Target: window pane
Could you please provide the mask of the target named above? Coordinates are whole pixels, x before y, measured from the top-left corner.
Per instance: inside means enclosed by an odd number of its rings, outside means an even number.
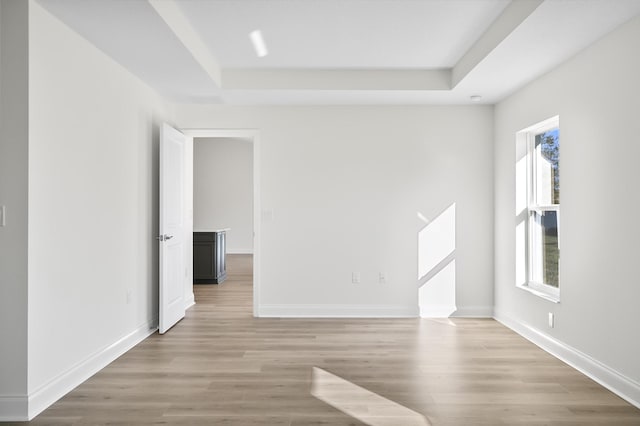
[[[558,237],[558,212],[554,211],[532,211],[530,223],[531,225],[531,248],[532,252],[531,261],[531,268],[532,280],[535,282],[549,285],[554,287],[558,287],[559,254]]]
[[[559,204],[559,129],[556,128],[535,136],[535,150],[534,154],[535,176],[535,204],[542,205]]]

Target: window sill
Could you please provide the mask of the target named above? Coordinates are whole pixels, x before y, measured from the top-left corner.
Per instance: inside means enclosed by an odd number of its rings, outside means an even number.
[[[559,296],[547,293],[533,288],[528,285],[519,285],[517,287],[532,294],[551,302],[558,304],[560,303],[560,300]]]

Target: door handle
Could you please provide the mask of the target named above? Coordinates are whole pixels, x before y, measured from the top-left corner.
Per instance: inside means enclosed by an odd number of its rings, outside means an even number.
[[[174,237],[170,235],[168,235],[163,236],[165,237],[165,241],[170,239]]]
[[[162,234],[164,235],[157,236],[156,239],[162,242],[162,241],[166,241],[174,237],[170,235]]]

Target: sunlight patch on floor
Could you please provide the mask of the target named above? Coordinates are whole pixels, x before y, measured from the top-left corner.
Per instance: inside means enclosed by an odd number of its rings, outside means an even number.
[[[318,367],[312,367],[312,379],[311,394],[315,397],[348,415],[371,426],[430,426],[430,422],[422,415],[406,407],[368,390]]]
[[[448,318],[426,318],[426,320],[433,322],[450,326],[454,327],[458,327],[457,326],[453,321]]]

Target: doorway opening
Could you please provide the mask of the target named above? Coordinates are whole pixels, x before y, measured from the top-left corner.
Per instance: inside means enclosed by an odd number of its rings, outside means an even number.
[[[191,150],[187,155],[192,160],[187,185],[187,201],[191,232],[206,232],[225,229],[227,283],[198,286],[199,301],[194,297],[193,301],[207,304],[228,302],[228,308],[239,313],[250,303],[254,317],[259,317],[260,283],[260,213],[259,134],[254,130],[202,129],[182,129],[183,133],[188,137]],[[188,294],[194,295],[193,279],[191,279]],[[193,262],[189,262],[191,270],[189,275],[193,278]]]

